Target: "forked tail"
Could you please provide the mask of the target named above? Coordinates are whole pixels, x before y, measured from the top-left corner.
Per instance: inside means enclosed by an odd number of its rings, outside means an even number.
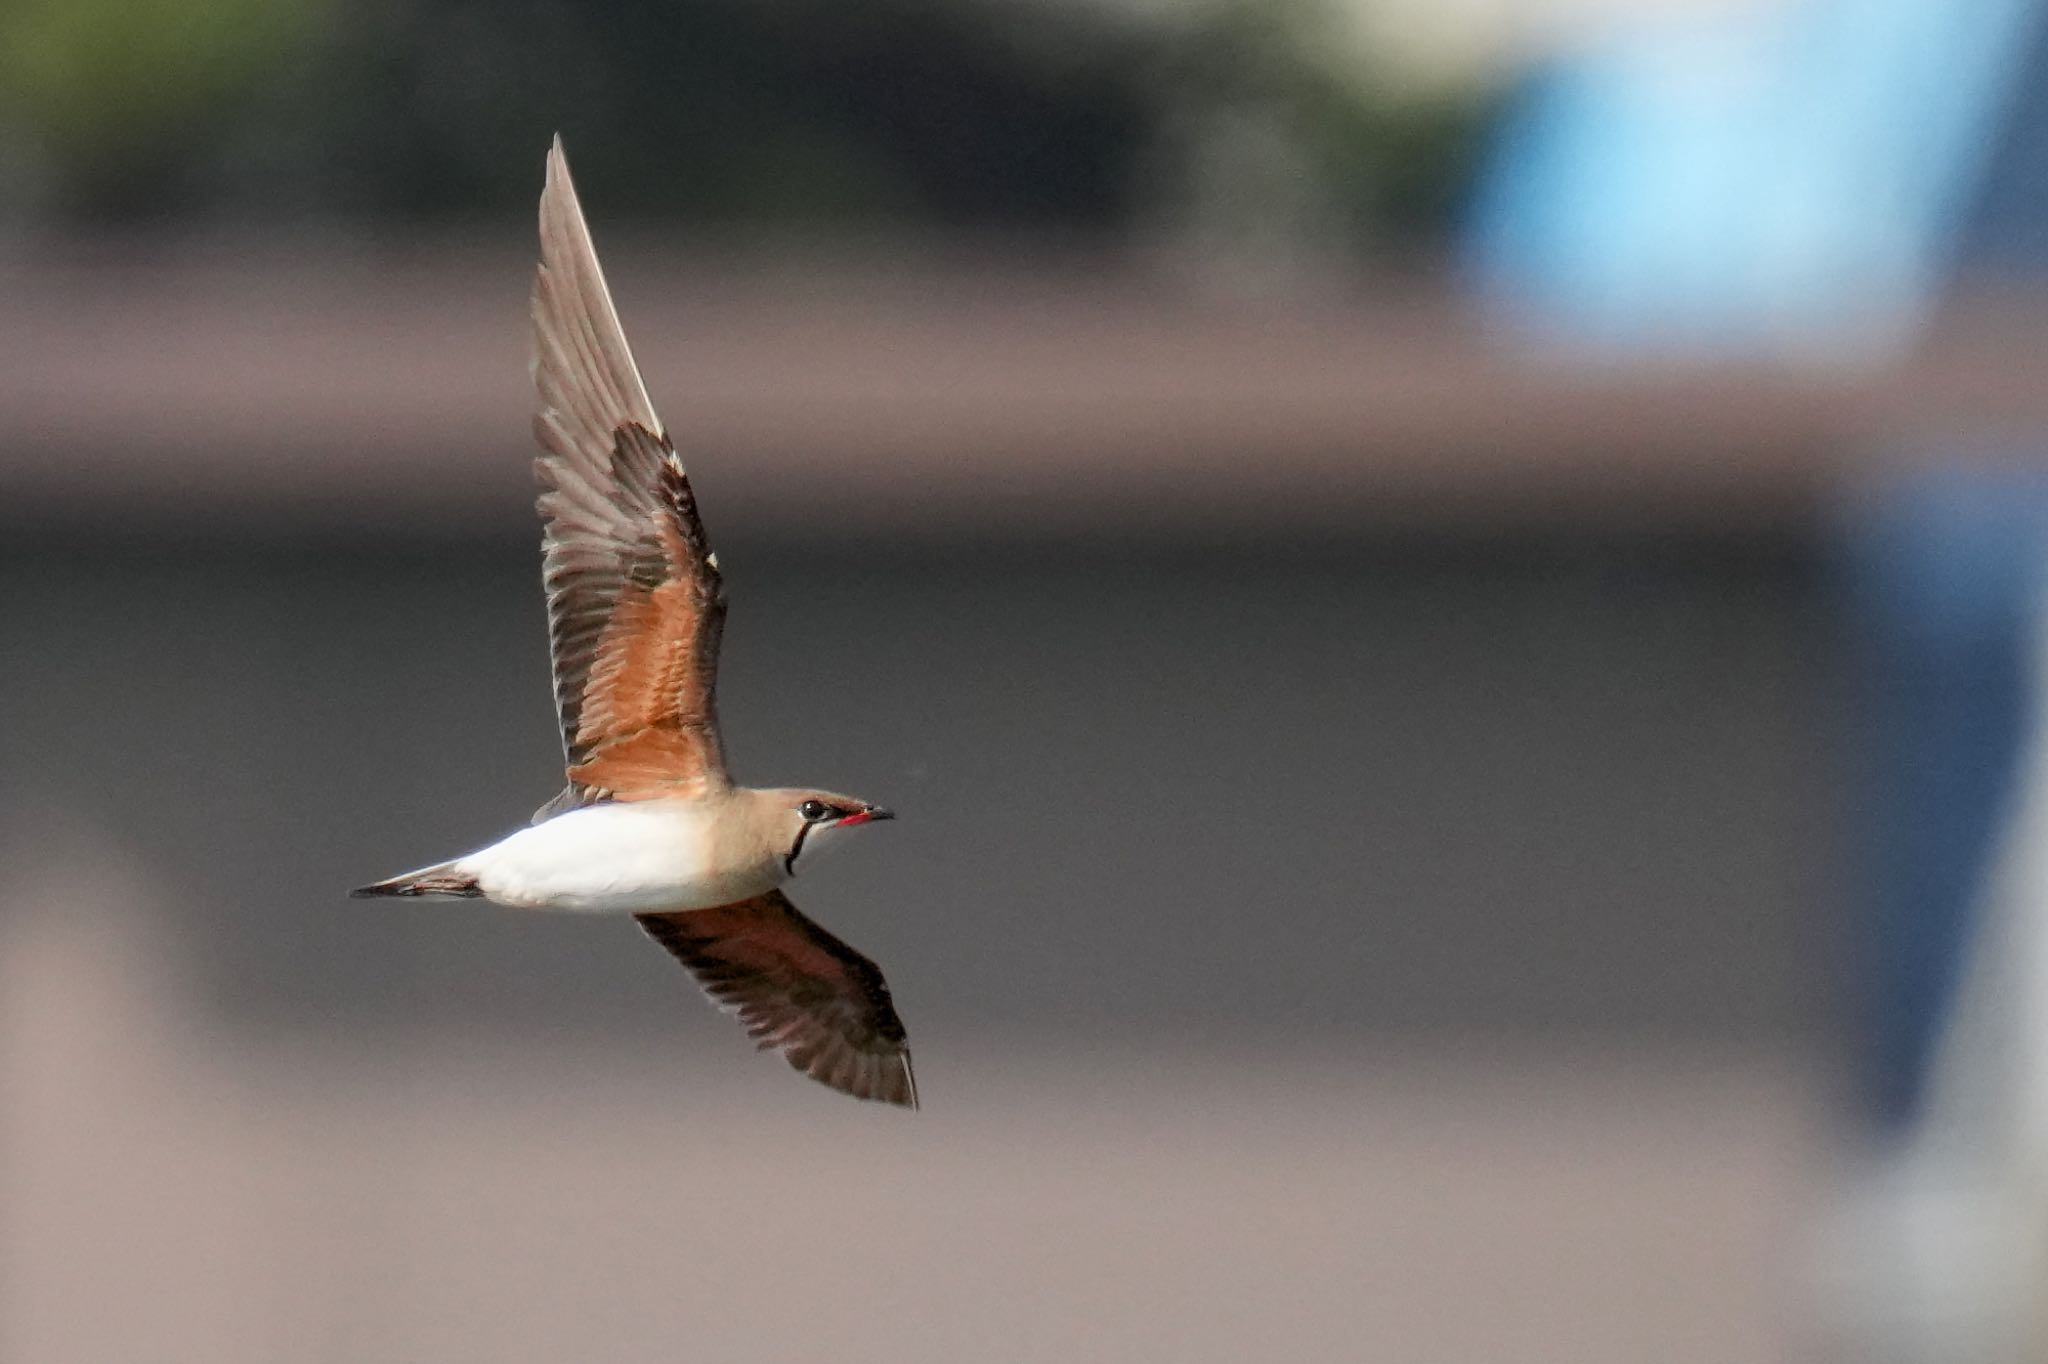
[[[472,875],[456,870],[456,863],[450,862],[410,872],[355,889],[350,892],[351,898],[403,897],[477,898],[483,895]]]

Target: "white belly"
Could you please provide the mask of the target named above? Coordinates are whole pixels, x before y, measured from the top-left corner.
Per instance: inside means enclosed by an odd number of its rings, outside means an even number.
[[[457,869],[475,876],[479,889],[492,900],[512,907],[606,913],[626,913],[713,907],[762,893],[776,884],[778,867],[717,869],[712,853],[712,826],[707,814],[678,801],[613,803],[574,810],[522,830],[457,862]]]

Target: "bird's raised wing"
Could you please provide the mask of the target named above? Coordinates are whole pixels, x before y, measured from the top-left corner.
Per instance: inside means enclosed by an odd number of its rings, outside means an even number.
[[[636,916],[642,927],[690,970],[713,1000],[736,1016],[762,1049],[780,1049],[790,1064],[818,1081],[857,1097],[916,1108],[917,1094],[905,1030],[894,1009],[887,984],[875,964],[802,915],[778,890],[717,908]]]
[[[556,696],[569,778],[569,788],[535,818],[595,800],[700,794],[728,783],[717,731],[714,690],[725,595],[682,461],[652,408],[619,323],[575,193],[559,138],[550,151],[540,210],[541,261],[532,294],[532,374],[539,402],[533,426],[541,451],[536,461]]]

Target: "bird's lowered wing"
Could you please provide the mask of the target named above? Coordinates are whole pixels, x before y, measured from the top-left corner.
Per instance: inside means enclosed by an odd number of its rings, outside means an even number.
[[[724,606],[723,587],[681,458],[652,408],[617,317],[576,196],[559,138],[550,151],[540,210],[541,261],[532,294],[532,371],[538,402],[533,428],[542,453],[536,459],[555,688],[570,786],[539,817],[594,800],[701,794],[727,784],[713,701]]]
[[[791,1065],[817,1080],[856,1097],[916,1108],[917,1094],[905,1030],[894,1009],[887,984],[876,965],[800,913],[778,890],[717,908],[636,916],[642,927],[689,969],[713,1000],[735,1015],[761,1047],[779,1049]]]

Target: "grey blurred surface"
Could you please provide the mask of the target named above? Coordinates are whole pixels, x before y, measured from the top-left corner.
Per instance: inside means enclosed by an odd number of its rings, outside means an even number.
[[[177,311],[175,276],[143,275],[133,300],[160,328],[36,327],[32,308],[0,331],[0,1022],[0,1359],[111,1359],[1148,1359],[1769,1361],[1805,1358],[1795,1287],[1827,1092],[1830,743],[1836,664],[1806,498],[1826,457],[1807,405],[1728,385],[1475,387],[1406,332],[1237,321],[1153,353],[1176,314],[1075,331],[1075,311],[946,301],[859,344],[860,300],[677,314],[734,352],[671,389],[734,598],[722,688],[729,745],[743,779],[823,783],[890,803],[904,815],[804,874],[798,903],[885,966],[912,1034],[927,1110],[909,1119],[842,1101],[759,1056],[630,925],[468,906],[349,903],[347,886],[474,847],[519,824],[559,783],[521,418],[515,303],[435,332],[438,294],[379,334],[389,294]]]
[[[1558,354],[1487,322],[1444,271],[1345,275],[1304,285],[1231,289],[1197,269],[1146,258],[963,249],[815,256],[681,254],[672,238],[616,239],[599,218],[598,238],[658,407],[703,466],[722,531],[1004,536],[1019,524],[1112,537],[1258,532],[1346,537],[1376,528],[1585,529],[1610,535],[1799,533],[1816,510],[1924,431],[2010,432],[2048,419],[2032,358],[2042,350],[2039,290],[1994,279],[1964,290],[1909,363],[1884,368]],[[524,307],[532,262],[523,237],[498,246],[471,238],[385,249],[318,240],[148,254],[127,248],[0,266],[0,526],[32,513],[120,531],[177,521],[216,530],[265,521],[350,531],[363,523],[510,527],[525,511]]]
[[[1541,1048],[1491,1053],[1287,1046],[963,1046],[934,1028],[923,1056],[929,1107],[917,1116],[848,1103],[767,1063],[519,1040],[227,1026],[193,1012],[150,873],[79,828],[43,828],[34,873],[0,889],[0,1152],[0,1354],[43,1364],[139,1359],[358,1361],[394,1359],[923,1361],[1513,1359],[1542,1364],[1719,1364],[1804,1358],[1784,1266],[1808,1209],[1815,1117],[1803,1068],[1752,1050]]]
[[[918,1037],[1051,1035],[1072,1046],[1135,1035],[1220,1046],[1297,1037],[1326,1043],[1401,1030],[1783,1040],[1815,1021],[1816,985],[1796,962],[1819,918],[1826,654],[1808,573],[1794,556],[1762,549],[1532,545],[1517,551],[1359,545],[1114,550],[1095,544],[940,549],[726,541],[733,608],[722,687],[729,745],[743,779],[825,784],[889,803],[904,814],[796,884],[798,902],[884,963]],[[666,960],[626,925],[449,906],[344,905],[345,887],[480,846],[520,823],[560,783],[531,546],[454,537],[436,545],[365,539],[236,546],[216,540],[113,555],[15,552],[0,569],[5,788],[15,812],[58,813],[104,831],[147,867],[206,1000],[228,1021],[269,1030],[502,1028],[655,1044],[725,1038]]]

